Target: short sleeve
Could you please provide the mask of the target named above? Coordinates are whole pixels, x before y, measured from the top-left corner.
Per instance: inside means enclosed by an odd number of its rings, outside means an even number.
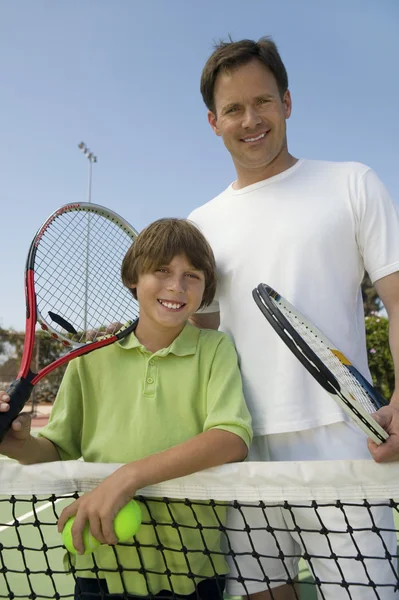
[[[81,431],[83,414],[82,407],[82,391],[78,365],[79,359],[75,359],[70,363],[64,376],[52,409],[48,425],[41,429],[38,435],[44,437],[50,441],[56,446],[62,460],[75,460],[81,457]]]
[[[242,438],[249,448],[252,438],[251,416],[246,405],[243,393],[241,376],[235,347],[227,335],[223,335],[214,355],[207,391],[207,416],[202,430],[206,431],[212,428],[219,428],[235,434]]]
[[[368,169],[361,179],[359,188],[357,212],[357,238],[360,251],[363,257],[365,268],[373,283],[379,279],[399,270],[399,221],[398,212],[387,190],[374,171]]]

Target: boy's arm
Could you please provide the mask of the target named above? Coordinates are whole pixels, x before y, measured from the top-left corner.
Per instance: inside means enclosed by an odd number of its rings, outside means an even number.
[[[91,492],[83,496],[63,510],[58,523],[58,530],[61,532],[66,522],[71,516],[76,515],[72,531],[73,544],[79,552],[83,552],[82,533],[85,523],[89,521],[91,534],[102,543],[115,544],[117,540],[113,528],[113,521],[118,511],[134,497],[139,489],[165,481],[191,474],[198,471],[230,462],[241,461],[246,457],[248,450],[246,443],[236,434],[220,429],[211,429],[192,438],[174,447],[125,465],[116,471]]]
[[[30,415],[26,413],[20,413],[14,421],[0,445],[0,453],[18,461],[23,464],[33,464],[37,463],[76,459],[81,456],[80,447],[80,429],[82,420],[81,399],[81,384],[78,366],[79,358],[70,362],[64,376],[51,412],[49,423],[40,430],[37,437],[33,437],[30,432],[31,428],[31,422]],[[7,412],[9,408],[9,395],[0,390],[0,412]]]
[[[56,447],[52,442],[44,438],[36,438],[31,435],[31,416],[26,413],[22,413],[12,422],[11,426],[0,445],[0,454],[4,454],[10,458],[18,461],[23,464],[31,464],[56,461],[61,460]],[[0,391],[1,412],[7,412],[10,398],[4,391]]]

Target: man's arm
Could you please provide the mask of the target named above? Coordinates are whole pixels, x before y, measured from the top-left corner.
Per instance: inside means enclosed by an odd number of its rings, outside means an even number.
[[[390,435],[389,439],[385,443],[378,446],[369,439],[369,449],[374,459],[378,462],[385,462],[399,460],[399,271],[378,280],[374,285],[380,298],[383,303],[388,314],[389,322],[389,343],[394,365],[395,381],[395,389],[393,393],[389,407],[385,407],[381,409],[375,414],[378,421]]]
[[[389,322],[389,343],[394,365],[395,381],[395,388],[391,402],[399,408],[399,272],[396,272],[379,280],[375,283],[375,287],[380,298],[388,314]]]
[[[208,329],[212,329],[217,330],[220,325],[220,312],[215,312],[213,313],[198,313],[192,316],[189,320],[191,323],[199,328]]]

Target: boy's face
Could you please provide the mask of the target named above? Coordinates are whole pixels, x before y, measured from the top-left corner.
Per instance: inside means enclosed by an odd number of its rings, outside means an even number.
[[[135,287],[139,304],[140,316],[140,322],[159,328],[175,328],[177,336],[190,316],[196,312],[201,304],[205,288],[205,280],[204,273],[194,268],[190,263],[185,255],[176,255],[169,264],[159,266],[156,270],[140,275],[138,283]]]

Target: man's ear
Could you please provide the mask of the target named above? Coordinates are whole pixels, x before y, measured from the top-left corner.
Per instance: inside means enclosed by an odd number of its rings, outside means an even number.
[[[216,114],[209,110],[207,115],[208,117],[208,121],[215,134],[218,136],[222,135],[221,134],[217,124],[217,119]]]
[[[292,108],[292,101],[291,97],[290,92],[289,90],[286,90],[283,97],[283,102],[285,109],[285,118],[287,119],[291,116]]]

